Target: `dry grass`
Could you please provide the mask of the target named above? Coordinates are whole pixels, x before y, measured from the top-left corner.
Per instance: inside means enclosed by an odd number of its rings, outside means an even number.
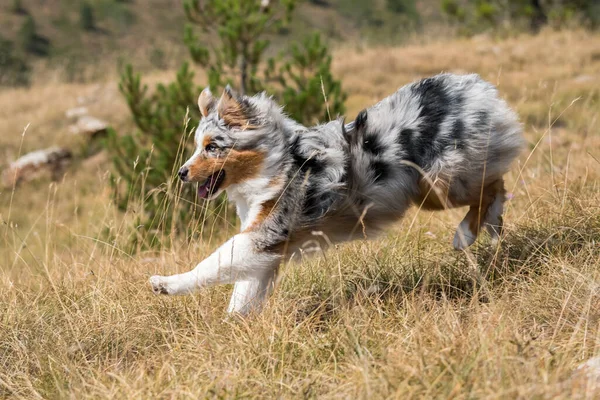
[[[224,310],[230,288],[214,288],[192,296],[176,298],[154,297],[145,283],[149,274],[186,271],[235,229],[215,233],[210,242],[181,240],[151,253],[128,255],[118,235],[124,234],[124,216],[115,211],[108,198],[105,161],[100,157],[78,163],[61,183],[38,182],[0,195],[0,397],[23,398],[275,397],[362,398],[594,398],[600,395],[593,382],[572,374],[578,364],[600,353],[600,139],[598,120],[600,105],[600,36],[579,32],[545,33],[537,37],[523,36],[498,43],[485,38],[398,49],[339,50],[334,66],[350,93],[350,116],[415,77],[445,70],[475,71],[499,85],[501,92],[521,113],[530,147],[507,178],[513,198],[508,204],[506,237],[497,251],[483,241],[468,254],[451,251],[450,240],[464,210],[441,213],[412,212],[382,240],[347,244],[319,258],[283,268],[282,281],[263,313],[244,320],[226,317]],[[87,86],[49,84],[26,91],[7,91],[0,94],[3,128],[0,144],[7,155],[18,154],[23,126],[31,122],[22,145],[27,150],[72,140],[64,133],[63,113],[81,94],[102,93],[89,102],[90,109],[121,127],[127,127],[127,113],[113,83]],[[98,239],[105,228],[117,233],[117,240],[108,244]]]

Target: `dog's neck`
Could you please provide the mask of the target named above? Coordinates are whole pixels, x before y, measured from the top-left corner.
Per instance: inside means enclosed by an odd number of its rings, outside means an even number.
[[[242,230],[246,229],[256,218],[263,208],[266,202],[276,200],[281,194],[287,181],[286,177],[290,166],[290,141],[300,132],[308,129],[282,114],[278,125],[281,140],[278,144],[271,143],[260,175],[255,178],[226,188],[228,199],[236,204],[237,213],[241,220]]]
[[[278,197],[281,191],[280,185],[273,185],[272,180],[265,177],[261,177],[247,181],[241,184],[230,187],[226,190],[229,200],[235,203],[237,213],[241,221],[241,228],[243,232],[256,218],[261,211],[265,203]]]

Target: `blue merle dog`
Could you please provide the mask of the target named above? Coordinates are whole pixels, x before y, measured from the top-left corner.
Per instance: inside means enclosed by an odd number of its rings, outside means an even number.
[[[301,250],[304,244],[325,238],[328,244],[359,238],[370,238],[401,217],[412,204],[431,210],[468,206],[469,210],[457,230],[453,244],[456,249],[464,249],[475,241],[483,226],[495,240],[501,234],[505,191],[503,177],[521,150],[523,143],[521,128],[516,115],[499,96],[494,86],[475,75],[440,74],[405,86],[392,95],[360,113],[354,121],[345,125],[341,119],[309,128],[302,126],[285,115],[281,107],[264,94],[237,97],[228,87],[217,101],[206,88],[200,95],[198,105],[203,116],[195,134],[196,151],[178,172],[184,182],[197,182],[199,197],[213,199],[225,190],[229,199],[235,202],[242,230],[189,272],[171,276],[154,276],[149,279],[155,293],[184,294],[215,284],[235,283],[228,311],[244,314],[260,307],[271,289],[280,263]]]

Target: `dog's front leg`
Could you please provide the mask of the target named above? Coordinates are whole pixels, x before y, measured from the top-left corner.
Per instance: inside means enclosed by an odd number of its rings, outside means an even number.
[[[236,282],[233,291],[228,309],[228,313],[238,313],[245,315],[251,311],[260,309],[264,301],[273,289],[274,282],[276,277],[277,267],[258,275],[250,279]]]
[[[255,282],[259,284],[248,284],[246,294],[240,297],[247,300],[243,302],[231,301],[237,305],[232,311],[243,308],[242,303],[247,303],[262,292],[266,292],[265,282],[268,276],[273,276],[280,260],[280,255],[276,254],[263,252],[257,249],[250,234],[244,233],[234,236],[207,258],[198,264],[192,271],[172,276],[151,276],[150,281],[154,293],[177,295],[191,293],[201,288],[213,285],[245,281]],[[250,296],[253,292],[255,296]]]

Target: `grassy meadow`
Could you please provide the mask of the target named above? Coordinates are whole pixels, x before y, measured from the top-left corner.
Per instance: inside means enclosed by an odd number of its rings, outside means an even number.
[[[0,157],[7,162],[27,152],[56,144],[69,146],[77,157],[60,183],[43,179],[0,191],[0,398],[338,398],[567,399],[600,397],[600,379],[577,371],[578,365],[600,354],[600,34],[581,31],[545,32],[535,36],[523,35],[499,41],[485,36],[394,48],[344,45],[334,51],[334,71],[348,93],[348,118],[412,80],[443,71],[476,72],[499,87],[502,96],[520,113],[528,146],[505,179],[510,197],[505,215],[506,233],[498,248],[491,247],[485,237],[465,253],[452,250],[451,238],[466,209],[432,213],[414,209],[381,239],[342,245],[323,256],[282,267],[278,286],[261,314],[244,319],[225,315],[231,287],[210,288],[190,297],[153,296],[147,281],[149,276],[187,271],[237,230],[236,226],[211,230],[204,241],[173,237],[163,247],[131,254],[125,240],[134,212],[121,214],[110,201],[108,156],[101,152],[84,158],[85,146],[68,131],[65,110],[84,104],[91,114],[109,121],[121,133],[133,127],[113,75],[88,84],[37,80],[31,88],[0,90]],[[168,81],[174,76],[173,70],[149,74],[148,82]]]

